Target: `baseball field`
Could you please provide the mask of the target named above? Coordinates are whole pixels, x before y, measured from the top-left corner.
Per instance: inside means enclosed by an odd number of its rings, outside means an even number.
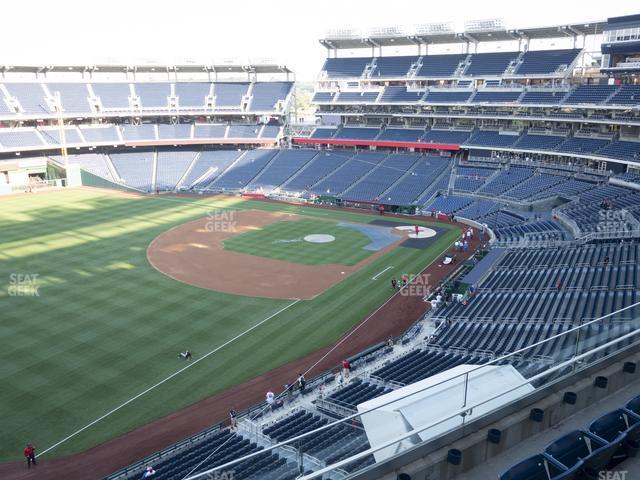
[[[18,460],[27,441],[35,444],[50,457],[70,455],[106,441],[331,344],[393,295],[390,278],[419,271],[440,257],[458,235],[457,228],[438,223],[437,235],[418,245],[392,224],[406,225],[406,220],[379,216],[226,197],[137,196],[107,191],[81,189],[4,198],[0,203],[0,305],[2,347],[0,351],[0,416],[3,428],[0,461]],[[187,349],[195,355],[191,363],[178,358],[178,353]]]

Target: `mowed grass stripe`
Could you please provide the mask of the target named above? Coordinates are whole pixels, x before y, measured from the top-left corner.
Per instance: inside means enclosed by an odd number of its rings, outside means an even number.
[[[203,217],[208,210],[224,208],[284,209],[322,218],[323,211],[234,199],[180,198],[175,201],[160,197],[130,198],[93,191],[67,191],[27,197],[14,197],[1,203],[0,224],[3,232],[0,243],[0,299],[3,348],[0,352],[0,410],[5,434],[0,449],[1,460],[21,458],[20,450],[26,440],[45,448],[185,365],[176,358],[177,352],[189,347],[196,355],[205,353],[250,327],[289,302],[241,297],[203,290],[176,282],[156,272],[146,261],[146,248],[154,237],[177,224]],[[416,271],[428,261],[428,251],[397,248],[314,300],[298,304],[215,355],[52,452],[54,456],[70,454],[92,446],[331,343],[390,296],[389,278],[401,270]],[[14,297],[7,295],[11,273],[39,273],[41,282],[40,297]],[[376,217],[330,211],[329,221],[370,221]],[[390,264],[398,265],[374,283],[369,278]]]

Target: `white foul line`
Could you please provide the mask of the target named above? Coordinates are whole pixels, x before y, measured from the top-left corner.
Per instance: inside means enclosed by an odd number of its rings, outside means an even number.
[[[386,268],[372,277],[372,280],[377,280],[377,278],[385,272],[389,270],[390,269],[395,268],[392,266],[390,266]]]
[[[78,430],[41,452],[38,456],[41,456],[89,428],[104,419],[141,397],[151,391],[183,372],[192,367],[201,361],[225,347],[253,330],[291,307],[302,300],[297,299],[276,312],[233,338],[190,363],[186,366],[175,372],[159,382],[141,392]]]

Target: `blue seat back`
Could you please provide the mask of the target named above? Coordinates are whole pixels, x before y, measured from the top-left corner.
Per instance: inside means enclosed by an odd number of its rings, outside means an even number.
[[[544,454],[539,454],[532,457],[528,458],[513,466],[508,470],[500,475],[499,480],[550,480],[558,478],[566,478],[564,477],[557,477],[567,471],[566,468]]]
[[[597,475],[600,472],[607,466],[614,455],[622,446],[622,444],[626,436],[626,433],[620,433],[614,440],[607,444],[593,435],[585,434],[591,437],[593,450],[590,456],[584,459],[584,464],[583,469]]]
[[[559,438],[545,448],[544,452],[568,468],[571,468],[583,459],[588,458],[591,454],[583,432],[576,430],[565,435]]]
[[[594,434],[600,438],[610,442],[614,441],[621,432],[626,432],[628,429],[628,416],[622,408],[608,413],[598,418],[591,423],[589,427],[589,432]]]
[[[640,395],[630,400],[625,406],[627,409],[631,411],[637,415],[640,415]]]

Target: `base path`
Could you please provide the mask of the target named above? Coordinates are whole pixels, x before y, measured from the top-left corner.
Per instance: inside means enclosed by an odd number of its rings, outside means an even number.
[[[281,221],[294,221],[306,217],[282,212],[268,212],[253,210],[233,211],[233,216],[225,220],[204,218],[176,226],[155,238],[148,247],[147,257],[152,266],[162,273],[178,281],[202,288],[227,293],[255,297],[282,299],[312,299],[358,270],[386,253],[404,240],[406,235],[382,249],[376,251],[360,262],[351,266],[334,264],[308,265],[241,253],[224,249],[223,240]]]
[[[37,469],[27,470],[23,461],[0,464],[0,479],[5,480],[91,480],[101,478],[187,437],[227,419],[227,413],[230,407],[240,411],[261,402],[264,398],[264,393],[275,386],[293,382],[298,372],[304,371],[324,356],[332,347],[328,346],[291,363],[279,367],[242,384],[210,397],[79,454],[64,458],[52,459],[45,457],[39,459]],[[403,333],[430,308],[429,304],[424,302],[421,296],[405,296],[397,293],[391,300],[374,314],[365,327],[359,329],[310,372],[308,379],[338,365],[342,359],[352,356],[375,344]],[[468,252],[456,252],[458,259],[456,264],[443,265],[438,258],[422,272],[436,284],[454,271],[480,245],[476,231]],[[425,217],[412,217],[416,220],[433,221]],[[445,221],[434,221],[434,226],[438,223],[450,223]],[[468,226],[457,224],[463,231]]]

